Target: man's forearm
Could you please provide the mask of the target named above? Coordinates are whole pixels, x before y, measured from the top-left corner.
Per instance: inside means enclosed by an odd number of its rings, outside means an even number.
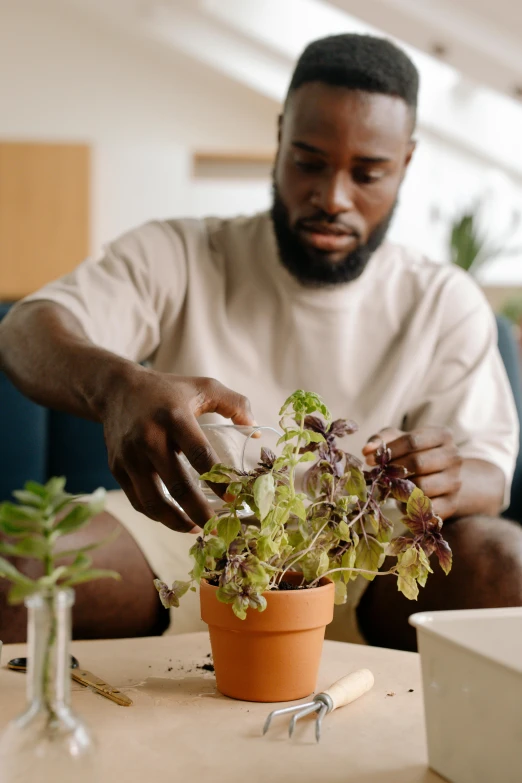
[[[499,515],[503,504],[505,484],[505,477],[503,471],[497,466],[485,461],[476,459],[465,459],[462,465],[461,472],[462,485],[458,495],[458,508],[454,518],[481,514],[495,516]]]
[[[102,413],[107,390],[135,368],[134,364],[92,344],[85,335],[79,322],[67,309],[50,302],[34,302],[15,307],[0,325],[0,366],[21,392],[39,404],[68,412],[89,419],[100,420]]]

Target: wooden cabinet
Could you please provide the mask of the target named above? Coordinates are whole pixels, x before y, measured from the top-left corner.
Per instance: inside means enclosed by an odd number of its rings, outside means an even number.
[[[14,142],[0,142],[0,300],[16,300],[71,270],[90,253],[90,151],[87,145]]]

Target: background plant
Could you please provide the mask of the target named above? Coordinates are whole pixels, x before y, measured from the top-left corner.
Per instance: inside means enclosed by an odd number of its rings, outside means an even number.
[[[106,543],[107,539],[77,548],[57,550],[57,543],[61,538],[77,531],[88,524],[91,518],[103,510],[105,499],[105,490],[99,489],[90,496],[72,495],[65,492],[65,478],[52,478],[47,484],[43,485],[30,481],[26,483],[24,489],[13,493],[18,503],[5,502],[0,505],[0,576],[7,578],[12,584],[8,597],[9,603],[19,603],[34,593],[41,593],[48,606],[49,626],[45,642],[44,662],[42,668],[42,692],[50,727],[60,726],[53,705],[52,663],[57,639],[57,623],[55,599],[57,591],[99,578],[120,578],[118,573],[109,570],[93,569],[89,552]],[[18,558],[35,560],[41,563],[42,575],[33,579],[19,570],[14,563]],[[71,563],[57,565],[57,558]]]
[[[43,485],[30,481],[26,483],[24,489],[12,493],[19,503],[3,502],[0,507],[0,574],[12,583],[8,598],[11,603],[19,603],[34,592],[51,592],[56,589],[71,587],[90,580],[109,577],[119,579],[119,574],[113,571],[92,568],[92,560],[88,553],[103,545],[106,541],[97,542],[79,548],[57,551],[57,542],[61,538],[75,532],[88,524],[92,517],[103,510],[105,499],[105,489],[99,489],[89,496],[73,495],[65,492],[65,478],[52,478],[47,484]],[[1,555],[13,558],[33,559],[42,562],[42,575],[34,580],[20,571],[13,563]],[[73,560],[69,565],[56,565],[57,558]]]
[[[336,603],[345,603],[348,583],[359,575],[369,580],[384,574],[396,575],[398,589],[410,599],[415,599],[431,571],[429,557],[434,553],[446,574],[451,569],[451,549],[441,536],[442,520],[434,514],[430,500],[408,479],[406,469],[391,464],[390,450],[383,446],[376,454],[376,467],[366,471],[360,460],[339,447],[338,441],[358,429],[354,421],[333,420],[321,397],[313,393],[299,390],[288,398],[280,412],[282,435],[278,443],[283,448],[279,457],[266,449],[262,450],[258,468],[246,473],[220,463],[200,478],[209,482],[228,484],[226,513],[209,521],[191,549],[194,565],[188,581],[176,581],[170,588],[159,580],[154,580],[164,607],[178,606],[180,597],[203,578],[218,586],[217,599],[232,605],[235,614],[243,620],[249,607],[263,611],[266,606],[265,591],[279,588],[289,570],[302,573],[301,587],[315,587],[325,575],[335,582]],[[396,500],[404,509],[403,520],[409,535],[393,537],[393,524],[384,511],[388,500]],[[305,493],[296,490],[296,472],[305,463],[311,463],[305,475]],[[396,559],[388,571],[379,571],[387,554]],[[252,516],[244,517],[245,504],[252,512]]]
[[[450,249],[452,262],[466,271],[473,275],[500,256],[511,256],[522,255],[522,247],[512,245],[513,238],[517,233],[520,226],[520,212],[512,211],[510,223],[504,235],[494,239],[487,237],[481,226],[479,203],[452,220],[450,228]]]

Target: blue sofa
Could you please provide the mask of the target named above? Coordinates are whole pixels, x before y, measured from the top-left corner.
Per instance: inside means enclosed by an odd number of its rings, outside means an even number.
[[[0,371],[0,501],[9,498],[13,490],[21,487],[28,478],[44,483],[50,476],[67,475],[67,489],[73,493],[88,492],[100,486],[110,489],[119,487],[108,468],[103,433],[101,425],[63,413],[49,410],[33,403],[18,392],[4,374]],[[520,420],[522,421],[522,383],[517,344],[513,336],[510,324],[505,318],[497,316],[499,346],[513,390]],[[522,450],[518,456],[511,498],[511,505],[504,515],[522,523]],[[5,315],[11,305],[0,303],[0,321]]]
[[[63,413],[49,410],[34,403],[25,397],[13,386],[4,373],[0,372],[0,501],[8,499],[12,491],[22,487],[29,478],[42,483],[52,476],[61,475],[67,476],[67,490],[74,493],[88,492],[100,486],[110,489],[119,488],[108,467],[102,425]],[[11,305],[0,303],[0,321],[5,315]]]

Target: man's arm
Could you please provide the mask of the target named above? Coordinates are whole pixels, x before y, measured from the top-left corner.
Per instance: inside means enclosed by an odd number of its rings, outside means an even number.
[[[443,427],[423,427],[408,433],[392,428],[385,429],[370,439],[362,451],[370,465],[374,463],[373,456],[378,446],[384,443],[390,448],[394,464],[404,466],[408,471],[411,479],[432,500],[434,511],[446,521],[472,515],[484,515],[497,516],[502,508],[505,485],[504,471],[492,463],[478,459],[462,459],[450,431]]]
[[[40,300],[16,306],[0,325],[0,366],[19,389],[37,403],[101,422],[103,426],[111,471],[137,510],[175,530],[192,530],[212,517],[211,508],[189,478],[178,455],[181,450],[198,473],[206,472],[218,460],[197,423],[197,417],[203,413],[216,412],[238,424],[253,424],[248,400],[209,378],[184,378],[152,371],[98,347],[89,340],[74,315],[61,305]],[[162,490],[160,479],[180,506],[171,503]]]
[[[0,324],[0,366],[22,393],[41,405],[65,411],[84,418],[101,422],[104,408],[107,401],[106,392],[133,371],[135,364],[95,345],[88,340],[77,318],[65,307],[46,301],[37,301],[15,306]]]

